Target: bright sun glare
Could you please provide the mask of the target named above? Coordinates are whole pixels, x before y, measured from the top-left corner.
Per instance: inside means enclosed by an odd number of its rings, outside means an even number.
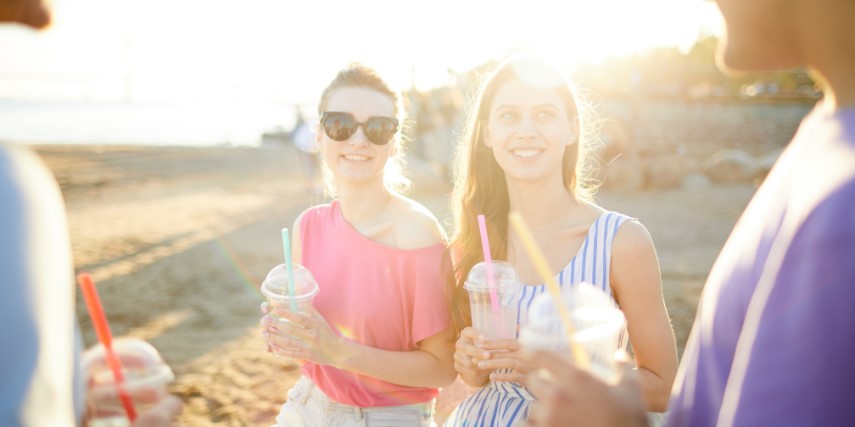
[[[520,50],[544,52],[555,63],[571,68],[574,64],[599,61],[662,46],[677,46],[685,51],[702,34],[716,33],[718,17],[714,4],[700,0],[588,0],[507,2],[490,0],[434,0],[430,2],[403,2],[395,0],[248,0],[241,2],[201,0],[54,0],[54,26],[41,33],[9,25],[0,27],[0,100],[5,119],[0,125],[0,139],[21,141],[108,142],[151,144],[258,144],[260,134],[273,128],[290,129],[296,119],[295,103],[309,116],[319,93],[341,67],[354,60],[372,66],[399,88],[424,90],[452,83],[453,73],[461,73]]]
[[[80,82],[89,98],[129,95],[134,99],[183,98],[203,99],[218,98],[264,99],[294,102],[311,101],[336,70],[351,60],[365,61],[393,79],[401,88],[426,88],[446,83],[448,70],[463,71],[521,48],[546,52],[559,62],[598,61],[613,55],[624,55],[652,47],[672,44],[685,49],[702,33],[713,31],[714,5],[698,0],[615,0],[555,2],[550,0],[531,0],[507,6],[488,0],[467,1],[441,0],[410,4],[393,0],[361,1],[308,1],[250,0],[239,3],[202,0],[55,0],[55,23],[52,29],[38,34],[18,29],[1,29],[0,44],[14,53],[0,57],[0,97],[27,97],[26,91],[57,90],[57,84],[29,84],[22,75]],[[73,96],[72,88],[64,95]]]

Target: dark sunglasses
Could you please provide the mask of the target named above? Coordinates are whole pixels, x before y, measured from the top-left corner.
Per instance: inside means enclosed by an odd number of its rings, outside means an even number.
[[[320,123],[324,130],[327,136],[336,141],[345,141],[351,137],[356,131],[359,126],[363,126],[363,132],[371,143],[378,145],[385,145],[391,141],[398,129],[398,120],[392,117],[378,116],[370,117],[365,123],[357,122],[351,114],[343,112],[332,112],[328,111],[322,113]]]

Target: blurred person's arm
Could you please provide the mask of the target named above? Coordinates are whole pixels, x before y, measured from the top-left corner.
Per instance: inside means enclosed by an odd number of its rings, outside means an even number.
[[[664,302],[659,265],[652,239],[643,225],[636,221],[628,221],[619,229],[614,242],[610,281],[615,298],[626,317],[628,333],[639,376],[642,391],[649,411],[654,412],[664,412],[667,408],[671,389],[677,370],[677,353],[674,335]]]
[[[74,306],[74,291],[71,249],[62,197],[55,179],[40,159],[28,149],[0,145],[0,236],[0,270],[4,275],[0,288],[0,341],[6,350],[0,356],[0,425],[9,426],[30,425],[59,426],[75,425],[82,412],[82,400],[77,385],[77,356],[80,350]]]

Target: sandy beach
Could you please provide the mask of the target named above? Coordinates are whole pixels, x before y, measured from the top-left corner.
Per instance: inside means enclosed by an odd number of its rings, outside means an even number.
[[[208,147],[194,148],[123,146],[33,146],[58,178],[66,202],[76,269],[93,273],[115,336],[135,336],[152,342],[175,371],[176,379],[170,388],[186,405],[180,421],[187,426],[269,426],[299,372],[297,365],[267,354],[260,336],[259,285],[269,269],[282,261],[281,228],[289,226],[302,209],[321,199],[304,191],[303,173],[295,151],[289,147],[249,148]],[[599,192],[598,197],[603,206],[638,218],[649,228],[660,258],[665,297],[681,353],[693,320],[700,292],[712,263],[755,188],[753,184],[731,184],[701,189],[682,189],[621,193]],[[449,183],[421,161],[410,160],[415,187],[410,196],[426,205],[447,225]],[[442,391],[436,420],[441,422],[468,390],[458,383]],[[77,310],[86,345],[92,345],[96,339],[79,292]]]

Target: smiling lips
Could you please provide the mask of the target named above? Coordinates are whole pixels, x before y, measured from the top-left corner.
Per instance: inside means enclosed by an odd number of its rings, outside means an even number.
[[[518,158],[531,158],[537,156],[543,151],[539,149],[527,148],[523,149],[519,148],[511,150],[512,154]]]
[[[360,162],[369,160],[369,157],[363,155],[353,154],[345,154],[341,156],[346,160]]]

